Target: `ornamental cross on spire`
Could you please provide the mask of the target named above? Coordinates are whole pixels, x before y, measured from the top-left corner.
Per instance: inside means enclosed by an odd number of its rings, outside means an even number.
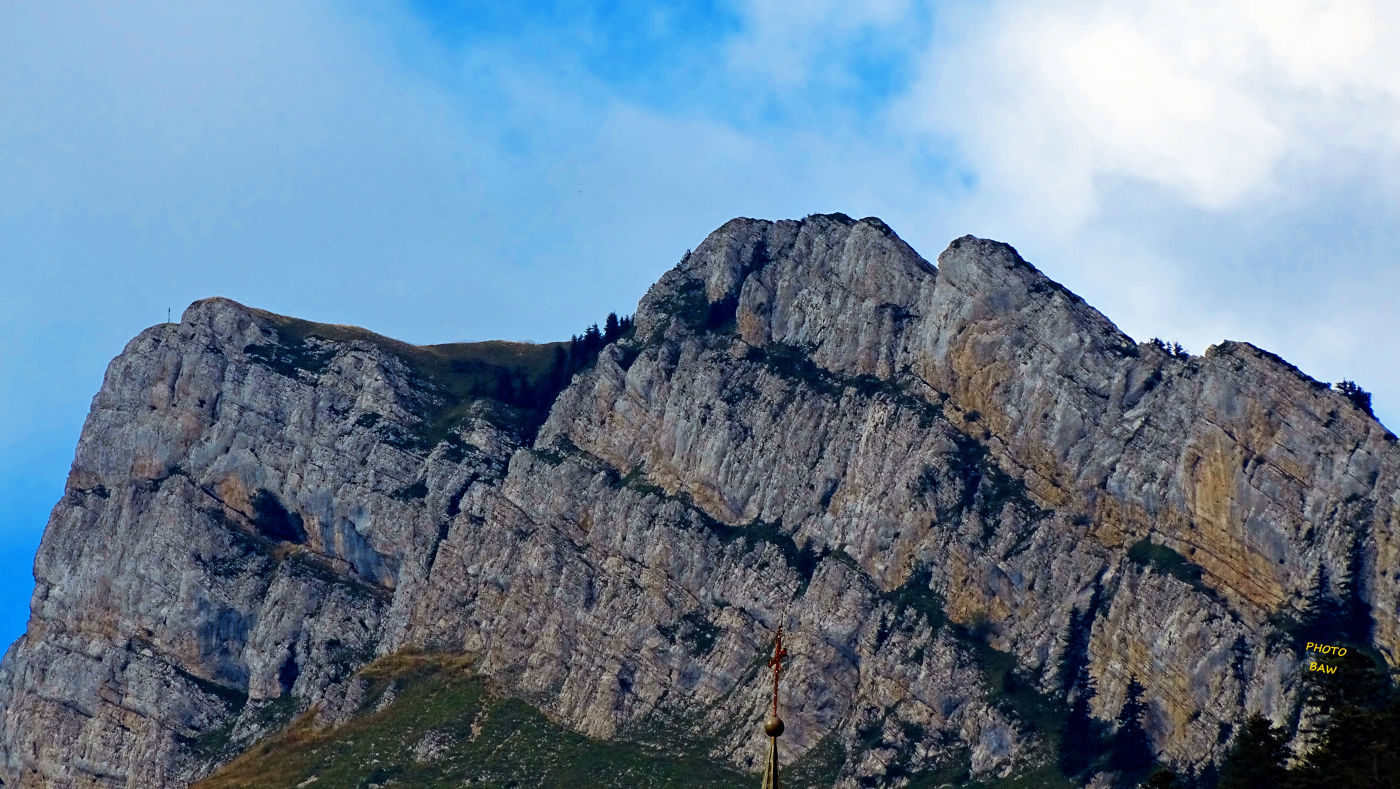
[[[768,662],[768,667],[772,669],[773,673],[772,708],[772,715],[777,717],[778,686],[779,677],[783,667],[782,660],[788,656],[788,652],[782,645],[782,627],[780,623],[776,636],[773,656]]]
[[[777,738],[781,736],[785,727],[777,712],[777,699],[779,678],[783,667],[782,662],[789,654],[782,646],[782,628],[780,623],[776,636],[773,655],[767,664],[773,670],[772,713],[762,728],[769,739],[768,757],[762,785],[763,789],[779,789],[780,785],[778,775],[779,774]]]

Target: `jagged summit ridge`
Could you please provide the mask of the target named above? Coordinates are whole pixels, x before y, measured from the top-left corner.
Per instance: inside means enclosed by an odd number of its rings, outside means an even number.
[[[1167,761],[1188,765],[1218,752],[1245,709],[1285,717],[1298,688],[1297,652],[1267,624],[1296,609],[1319,564],[1339,576],[1359,539],[1377,647],[1396,662],[1395,526],[1400,517],[1395,441],[1377,422],[1273,356],[1231,343],[1187,359],[1129,340],[1104,317],[997,242],[961,237],[930,265],[879,220],[819,214],[801,221],[733,220],[715,231],[642,297],[633,334],[609,345],[537,414],[475,378],[483,365],[536,376],[554,354],[547,345],[409,346],[356,328],[311,324],[214,299],[194,303],[179,323],[143,331],[109,367],[39,553],[31,628],[0,665],[0,778],[13,785],[179,786],[201,775],[302,708],[353,716],[360,665],[407,649],[454,653],[574,730],[609,738],[676,718],[716,735],[703,752],[753,770],[764,698],[749,672],[777,612],[788,611],[794,660],[786,744],[837,785],[961,764],[976,776],[1010,775],[1044,765],[1051,737],[1028,710],[992,697],[1013,659],[1023,683],[1052,700],[1070,621],[1087,623],[1082,655],[1099,687],[1095,712],[1111,718],[1132,675],[1146,685],[1152,739]],[[1166,550],[1199,573],[1170,573],[1132,548]]]

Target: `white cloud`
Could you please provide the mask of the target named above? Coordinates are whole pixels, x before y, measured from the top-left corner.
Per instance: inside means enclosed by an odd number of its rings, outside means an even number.
[[[1374,146],[1400,146],[1400,47],[1400,18],[1386,3],[1282,2],[1096,3],[1004,3],[952,46],[930,50],[905,108],[907,121],[917,129],[953,135],[980,176],[994,189],[1031,191],[1036,210],[1020,207],[1027,217],[1061,232],[1090,220],[1101,209],[1102,185],[1108,178],[1135,179],[1160,188],[1201,209],[1220,210],[1268,197],[1279,188],[1278,168],[1290,156],[1310,156],[1320,149],[1363,155]]]

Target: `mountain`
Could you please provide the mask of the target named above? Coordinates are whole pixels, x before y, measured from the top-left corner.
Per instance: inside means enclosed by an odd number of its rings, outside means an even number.
[[[784,755],[813,785],[900,786],[947,780],[1072,785],[1059,769],[1075,699],[1092,714],[1081,731],[1108,733],[1134,682],[1142,687],[1142,723],[1157,761],[1185,772],[1219,760],[1250,712],[1293,727],[1308,721],[1306,634],[1335,631],[1391,666],[1400,647],[1400,473],[1397,440],[1355,401],[1247,342],[1223,342],[1197,357],[1133,339],[1004,244],[964,236],[930,264],[879,221],[832,214],[775,222],[738,218],[719,228],[646,293],[627,329],[546,346],[494,342],[414,347],[357,328],[308,323],[212,298],[137,336],[111,364],[83,429],[70,475],[40,544],[29,628],[0,663],[0,776],[4,786],[175,787],[201,779],[243,751],[285,768],[369,749],[359,781],[443,759],[486,780],[596,758],[650,776],[742,775],[760,770],[771,633],[783,623],[792,659],[783,680]],[[520,759],[489,756],[478,745],[509,740]],[[490,734],[503,719],[520,726],[520,738]]]

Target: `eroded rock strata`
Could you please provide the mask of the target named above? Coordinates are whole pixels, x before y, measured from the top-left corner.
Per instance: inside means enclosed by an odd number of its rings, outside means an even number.
[[[1150,734],[1164,761],[1187,767],[1218,756],[1246,711],[1287,719],[1298,697],[1300,653],[1280,632],[1321,565],[1338,578],[1359,549],[1377,649],[1395,663],[1400,454],[1393,436],[1344,397],[1248,343],[1225,342],[1190,358],[1133,339],[1003,244],[964,236],[930,265],[880,221],[835,215],[780,222],[735,219],[713,233],[644,295],[633,328],[534,413],[462,384],[485,367],[535,364],[551,350],[503,343],[415,348],[356,329],[308,324],[217,299],[196,302],[177,323],[146,329],[112,363],[85,425],[67,486],[42,537],[29,628],[0,664],[0,776],[6,786],[167,787],[187,785],[303,710],[344,708],[353,672],[376,656],[409,650],[470,655],[476,669],[575,731],[615,739],[661,724],[705,732],[712,757],[757,770],[766,687],[759,674],[772,627],[786,621],[792,657],[784,699],[789,753],[832,760],[841,786],[900,784],[907,775],[964,762],[976,777],[1010,776],[1053,760],[1035,710],[1058,702],[1065,647],[1081,650],[1097,687],[1095,714],[1111,719],[1132,675],[1147,687]]]

